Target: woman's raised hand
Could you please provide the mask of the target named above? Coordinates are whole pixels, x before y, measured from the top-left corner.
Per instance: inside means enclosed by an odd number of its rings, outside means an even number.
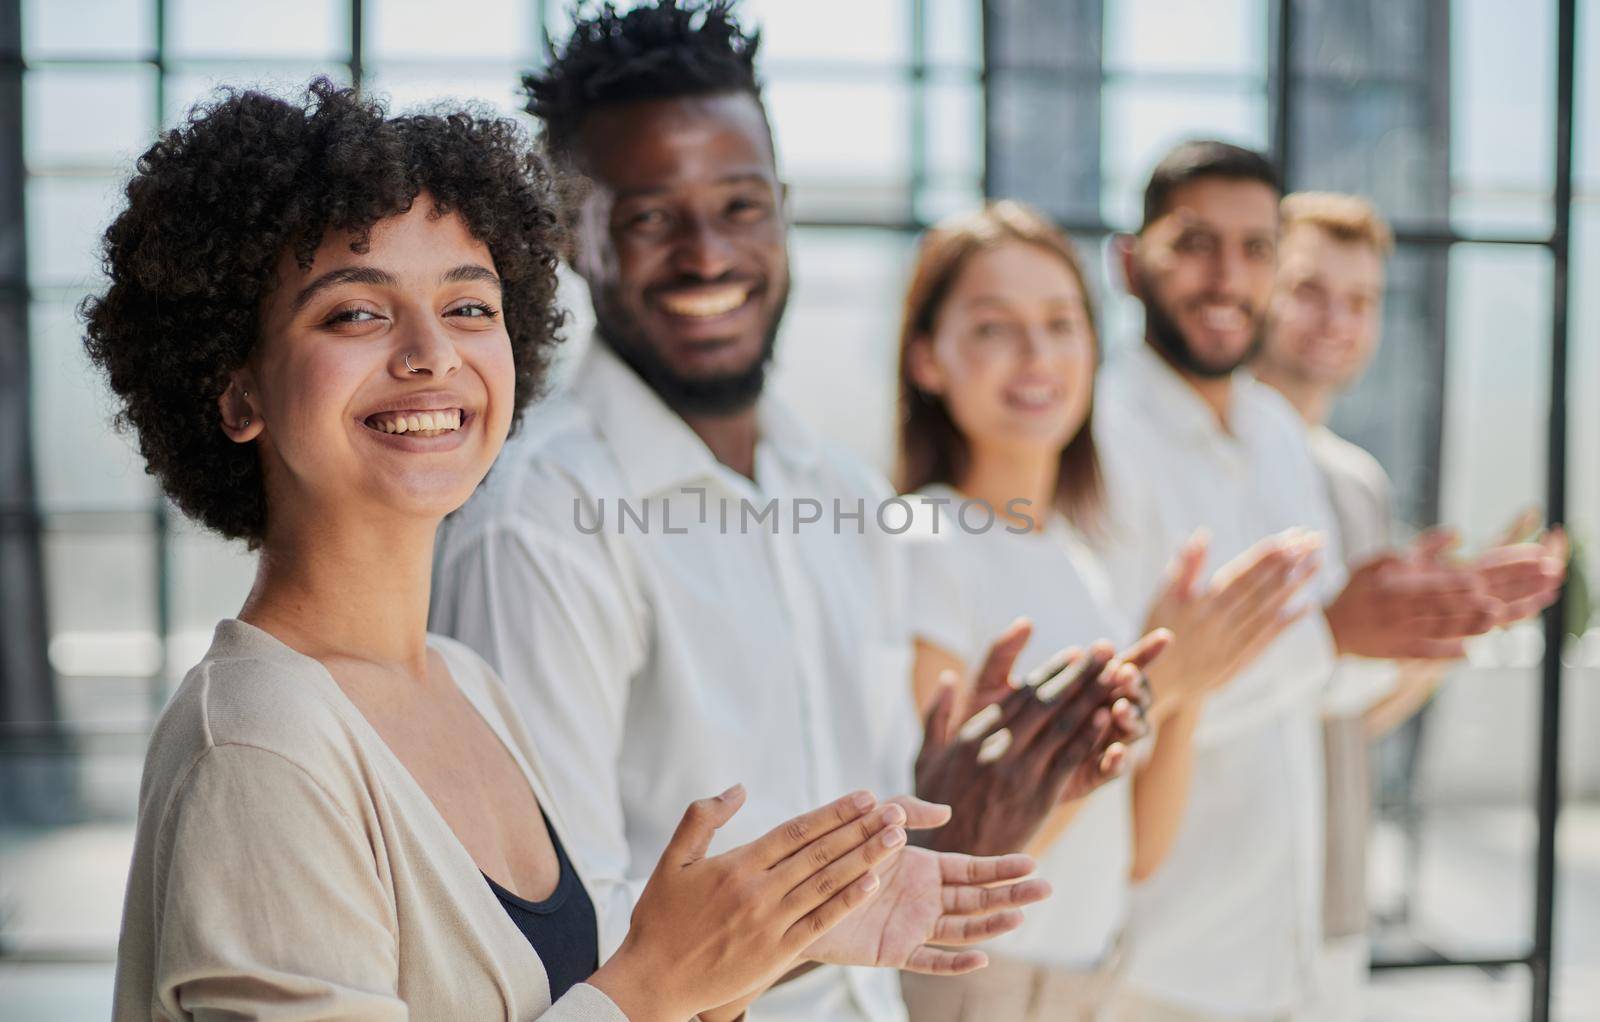
[[[634,1022],[682,1022],[701,1011],[727,1004],[771,983],[792,967],[805,949],[871,898],[881,882],[872,870],[897,854],[906,844],[905,809],[895,804],[880,806],[869,792],[856,792],[782,824],[758,840],[716,856],[706,857],[713,835],[744,804],[744,789],[738,785],[719,796],[691,803],[635,907],[630,928],[618,952],[590,979]]]

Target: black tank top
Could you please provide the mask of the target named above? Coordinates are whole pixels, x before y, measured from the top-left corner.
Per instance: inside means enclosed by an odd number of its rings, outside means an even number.
[[[598,969],[598,930],[594,907],[555,831],[545,816],[545,824],[559,862],[559,878],[555,889],[549,897],[539,902],[524,900],[498,884],[485,874],[484,878],[507,912],[539,957],[547,973],[552,1003],[572,987],[588,979]]]

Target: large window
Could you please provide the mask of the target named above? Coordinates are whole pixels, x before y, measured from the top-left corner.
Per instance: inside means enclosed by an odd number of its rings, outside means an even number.
[[[1336,413],[1335,426],[1376,453],[1397,480],[1404,516],[1416,526],[1450,520],[1480,545],[1519,507],[1544,501],[1553,323],[1570,315],[1568,517],[1592,578],[1600,574],[1600,300],[1584,285],[1600,268],[1600,3],[1578,0],[1570,310],[1555,301],[1564,213],[1557,204],[1562,0],[1215,0],[744,0],[744,17],[763,26],[763,68],[782,170],[791,187],[795,282],[774,385],[825,431],[885,468],[890,460],[897,306],[917,229],[990,193],[1035,201],[1073,230],[1095,272],[1108,348],[1138,337],[1140,308],[1121,294],[1104,254],[1110,232],[1136,227],[1141,184],[1158,154],[1183,137],[1216,136],[1271,150],[1285,161],[1290,185],[1369,192],[1399,229],[1379,363]],[[201,655],[215,620],[236,610],[250,582],[250,559],[168,511],[125,438],[109,429],[110,402],[84,360],[76,305],[98,284],[97,245],[134,156],[220,83],[292,91],[316,73],[390,96],[396,109],[448,97],[477,100],[521,117],[517,80],[570,25],[567,0],[0,0],[0,43],[9,58],[0,86],[0,189],[11,189],[23,231],[0,246],[0,273],[18,317],[29,371],[0,395],[27,395],[31,492],[0,490],[0,593],[8,602],[42,584],[41,670],[26,677],[26,657],[0,655],[0,695],[39,690],[1,703],[0,775],[27,799],[0,794],[0,1014],[42,1019],[103,1016],[140,766],[149,725],[184,669]],[[1543,633],[1533,624],[1483,643],[1425,716],[1385,747],[1382,823],[1373,837],[1379,956],[1399,964],[1471,959],[1482,967],[1385,971],[1378,986],[1377,1018],[1504,1019],[1525,1016],[1538,961],[1535,925]],[[1556,1018],[1581,1018],[1600,977],[1600,751],[1570,741],[1564,765],[1568,796]],[[1569,737],[1600,730],[1600,632],[1567,646],[1565,714]],[[575,350],[589,321],[581,286],[569,281]],[[16,571],[17,549],[35,551],[38,571]],[[16,466],[0,437],[0,480]]]

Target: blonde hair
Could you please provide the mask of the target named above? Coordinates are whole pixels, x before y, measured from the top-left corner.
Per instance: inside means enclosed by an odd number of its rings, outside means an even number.
[[[1342,193],[1307,191],[1287,195],[1281,201],[1282,228],[1285,233],[1297,226],[1311,226],[1320,229],[1337,241],[1367,244],[1380,256],[1386,257],[1393,251],[1394,243],[1392,231],[1386,221],[1370,201],[1360,196]]]

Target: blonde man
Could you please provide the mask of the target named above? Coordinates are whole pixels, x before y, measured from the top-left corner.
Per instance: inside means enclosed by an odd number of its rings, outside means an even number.
[[[1370,453],[1335,434],[1325,423],[1335,400],[1359,380],[1378,349],[1386,262],[1393,249],[1393,232],[1372,204],[1360,196],[1327,192],[1302,192],[1282,199],[1278,276],[1264,341],[1253,367],[1257,378],[1279,390],[1306,422],[1309,451],[1328,491],[1346,564],[1354,567],[1397,546],[1390,477]],[[1358,1019],[1369,959],[1365,878],[1370,783],[1367,770],[1368,743],[1405,721],[1428,701],[1447,671],[1448,661],[1380,662],[1344,658],[1324,700],[1327,807],[1323,922],[1325,942],[1318,1002],[1325,1020]],[[1545,535],[1539,544],[1516,544],[1537,519],[1514,524],[1503,544],[1482,559],[1503,574],[1517,571],[1533,579],[1524,599],[1507,605],[1500,616],[1502,624],[1534,613],[1552,598],[1563,576],[1565,545],[1559,531]],[[1442,558],[1455,537],[1441,530],[1435,542],[1422,545]]]

